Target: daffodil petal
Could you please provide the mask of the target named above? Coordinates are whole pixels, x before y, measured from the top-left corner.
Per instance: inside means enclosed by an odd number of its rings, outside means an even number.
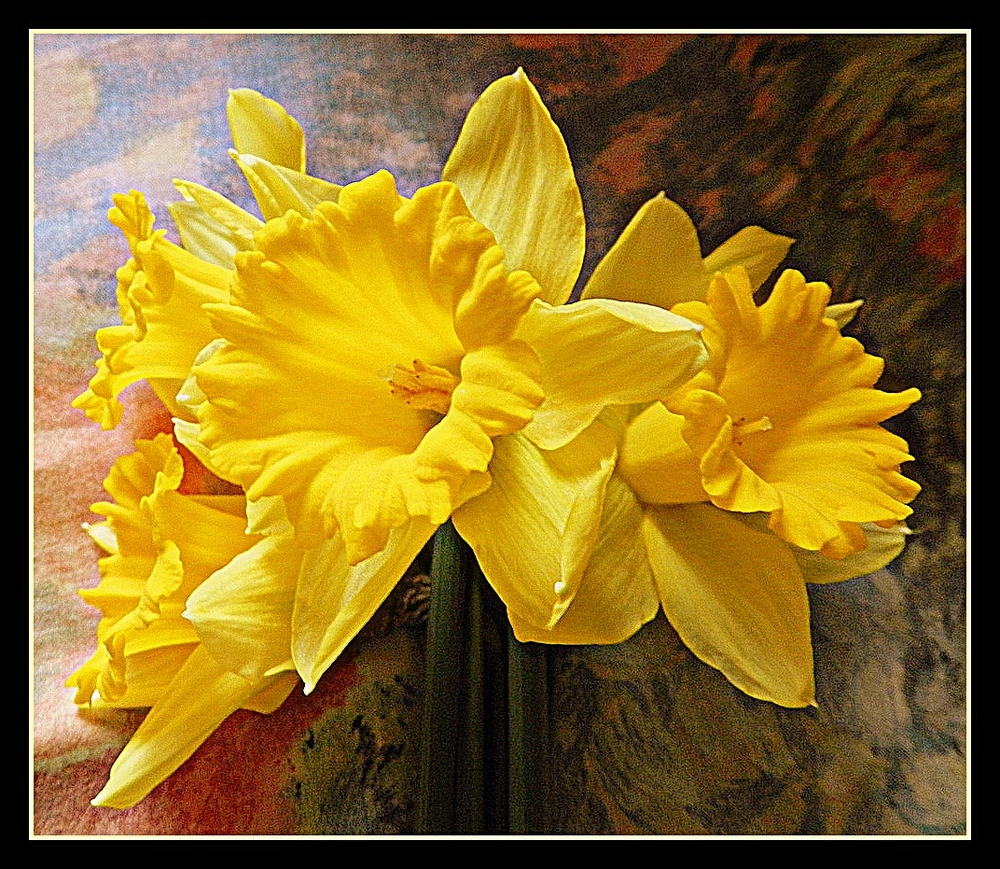
[[[549,631],[561,618],[577,592],[598,533],[603,499],[616,455],[616,438],[609,428],[597,422],[575,440],[558,450],[542,451],[519,432],[496,440],[490,471],[493,481],[490,488],[458,509],[452,517],[456,530],[472,546],[485,576],[507,606],[512,623]]]
[[[292,620],[292,653],[296,668],[305,682],[305,693],[311,693],[322,675],[376,611],[433,534],[436,525],[418,517],[392,531],[385,549],[353,567],[348,563],[346,549],[339,535],[304,553],[300,562]]]
[[[270,162],[264,158],[251,154],[242,154],[232,149],[229,154],[242,171],[257,201],[265,221],[284,215],[290,209],[306,215],[319,203],[325,201],[337,202],[339,197],[340,186]]]
[[[229,670],[249,679],[260,678],[272,670],[291,669],[291,627],[295,590],[302,553],[294,549],[289,536],[265,538],[206,579],[189,597],[184,615],[194,626],[204,646],[217,661]]]
[[[255,694],[272,687],[275,681],[282,680],[290,691],[295,681],[294,674],[284,674],[265,680],[249,680],[227,671],[203,648],[197,648],[187,659],[158,703],[153,708],[112,766],[108,782],[91,804],[125,809],[135,804],[178,768],[231,713],[248,703]]]
[[[684,209],[660,193],[641,207],[611,249],[596,267],[582,294],[582,298],[605,298],[650,304],[668,309],[679,301],[704,300],[708,285],[696,228]]]
[[[750,226],[742,229],[723,243],[704,259],[704,270],[706,277],[705,289],[709,278],[716,272],[727,271],[739,266],[745,268],[753,289],[759,288],[787,255],[788,251],[795,240],[791,238],[773,233],[759,226]],[[704,301],[703,294],[697,298]]]
[[[205,261],[230,269],[233,265],[233,259],[237,251],[250,249],[253,244],[253,234],[262,224],[260,220],[237,206],[217,192],[193,183],[174,179],[174,185],[184,197],[183,201],[170,204],[168,209],[177,226],[184,249]]]
[[[544,299],[557,306],[567,300],[575,284],[584,258],[585,230],[582,202],[567,148],[560,131],[522,69],[491,84],[471,108],[455,146],[442,172],[442,180],[457,183],[473,216],[492,231],[505,252],[509,268],[527,270],[541,285]]]
[[[828,305],[825,312],[825,317],[834,321],[839,329],[841,330],[853,320],[858,311],[864,304],[863,300],[854,300],[850,302]]]
[[[592,299],[556,308],[536,300],[517,333],[534,349],[542,365],[542,385],[546,397],[523,432],[543,449],[556,449],[566,444],[587,427],[607,405],[643,403],[664,397],[690,378],[706,363],[708,356],[699,337],[699,327],[689,321],[654,306],[604,299]]]
[[[534,641],[550,644],[611,644],[624,641],[657,615],[660,602],[642,540],[642,508],[629,488],[617,475],[611,475],[605,491],[599,534],[575,595],[559,620],[549,629],[521,619],[517,611],[509,609],[508,614],[516,638],[522,642]],[[538,563],[532,557],[532,566]]]
[[[807,582],[814,583],[833,583],[873,573],[886,566],[902,552],[906,538],[913,532],[901,521],[887,528],[867,523],[860,525],[868,543],[866,547],[841,559],[828,558],[819,553],[792,547],[792,551]]]
[[[236,150],[242,153],[254,155],[275,164],[300,172],[305,172],[306,151],[305,138],[301,127],[279,103],[251,89],[230,90],[227,105],[227,114],[233,143]]]
[[[788,545],[769,533],[756,531],[726,512],[709,505],[694,504],[676,507],[647,507],[643,532],[665,614],[690,650],[703,661],[721,671],[735,686],[748,695],[789,707],[815,706],[812,650],[809,626],[809,606],[802,575]]]

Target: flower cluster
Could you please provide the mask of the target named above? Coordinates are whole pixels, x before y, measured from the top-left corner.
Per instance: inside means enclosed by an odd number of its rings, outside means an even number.
[[[129,242],[132,257],[117,275],[121,325],[98,330],[98,371],[74,405],[107,429],[122,420],[121,390],[146,379],[176,418],[174,427],[117,462],[105,485],[114,502],[94,505],[106,521],[87,529],[104,551],[99,587],[82,595],[102,611],[97,652],[69,681],[78,702],[153,708],[121,755],[95,805],[130,806],[173,772],[234,709],[274,710],[301,677],[308,692],[380,605],[440,524],[452,520],[504,604],[517,639],[545,643],[618,643],[663,611],[692,651],[751,696],[793,707],[815,703],[806,582],[833,582],[873,571],[900,553],[916,485],[899,473],[908,445],[879,425],[920,398],[915,389],[892,395],[874,388],[883,364],[840,331],[858,305],[829,305],[830,288],[785,270],[759,307],[753,295],[779,265],[793,241],[755,226],[742,230],[704,259],[692,220],[663,194],[644,205],[588,281],[579,302],[568,303],[584,258],[585,227],[580,195],[564,139],[521,70],[492,84],[473,106],[439,181],[404,198],[387,171],[341,187],[306,174],[304,132],[280,105],[248,89],[231,92],[228,111],[236,161],[260,205],[259,219],[204,186],[177,181],[183,200],[170,208],[183,244],[167,241],[140,193],[116,196],[109,216]],[[240,494],[180,494],[184,465],[175,440],[206,470]]]

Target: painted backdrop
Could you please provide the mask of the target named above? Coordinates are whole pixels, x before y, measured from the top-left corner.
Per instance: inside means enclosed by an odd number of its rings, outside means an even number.
[[[125,242],[104,219],[111,193],[142,189],[164,228],[175,176],[214,187],[245,208],[254,209],[240,173],[227,156],[226,89],[252,87],[283,103],[306,129],[310,172],[342,184],[387,167],[407,194],[437,178],[466,111],[488,82],[523,65],[567,138],[582,190],[589,230],[584,279],[639,206],[662,189],[693,216],[707,252],[744,225],[755,224],[799,239],[786,264],[833,286],[835,302],[862,297],[867,303],[848,331],[888,362],[882,389],[920,388],[924,400],[890,423],[918,458],[906,471],[924,487],[910,524],[916,532],[902,557],[874,576],[810,589],[819,709],[787,710],[747,698],[688,652],[662,616],[620,647],[553,649],[549,660],[551,795],[549,826],[556,833],[960,834],[966,831],[965,606],[965,37],[961,35],[631,35],[34,35],[34,832],[38,834],[398,833],[412,831],[422,688],[425,603],[419,578],[406,581],[308,698],[297,692],[270,717],[243,711],[232,716],[182,769],[137,807],[121,812],[88,806],[143,713],[78,713],[63,682],[91,653],[97,616],[74,592],[97,584],[96,550],[80,528],[115,457],[169,424],[140,385],[128,390],[126,424],[107,434],[69,406],[92,374],[95,328],[116,322],[114,272],[128,258]]]

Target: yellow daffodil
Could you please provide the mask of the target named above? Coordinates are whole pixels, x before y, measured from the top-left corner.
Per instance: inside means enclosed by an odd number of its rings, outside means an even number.
[[[154,218],[142,193],[115,194],[108,218],[128,242],[133,257],[118,271],[117,301],[122,324],[97,330],[96,340],[102,355],[96,362],[97,370],[86,391],[72,403],[105,429],[115,428],[124,414],[118,395],[133,382],[147,380],[170,411],[190,424],[193,420],[175,398],[199,351],[216,337],[201,306],[207,302],[227,302],[234,255],[253,246],[253,234],[263,223],[216,192],[190,181],[174,180],[184,199],[169,206],[183,243],[181,247],[166,239],[164,230],[153,230]],[[246,176],[266,220],[292,208],[307,211],[321,201],[336,200],[340,187],[305,174],[305,144],[301,128],[279,105],[251,90],[232,91],[227,108],[235,149],[230,152]]]
[[[195,368],[191,392],[198,394],[199,446],[213,470],[245,487],[250,501],[280,497],[295,532],[295,541],[322,569],[288,568],[298,586],[293,625],[293,658],[309,689],[376,608],[436,527],[450,517],[475,550],[485,573],[507,604],[513,622],[549,626],[558,621],[578,592],[596,539],[605,490],[614,465],[617,441],[596,418],[607,405],[652,400],[690,377],[707,358],[693,323],[658,309],[605,299],[565,306],[583,260],[584,228],[579,195],[563,139],[527,78],[520,72],[492,84],[471,111],[440,182],[404,199],[385,171],[338,190],[337,199],[271,219],[255,235],[254,250],[238,253],[230,304],[205,306],[221,341]],[[642,624],[629,600],[628,627],[595,632],[595,641],[614,641]],[[538,485],[549,499],[540,522]],[[524,461],[535,463],[532,478],[521,478]],[[274,114],[268,106],[257,126],[264,129]]]
[[[642,537],[664,611],[689,648],[749,694],[791,707],[815,703],[806,580],[829,583],[880,569],[902,550],[908,506],[920,488],[900,474],[900,463],[910,460],[905,442],[878,425],[920,398],[916,389],[892,395],[872,388],[882,371],[882,361],[865,353],[860,343],[839,333],[857,305],[827,307],[831,290],[823,283],[807,283],[799,272],[784,271],[767,302],[757,307],[752,295],[787,250],[790,241],[750,227],[703,261],[693,225],[681,209],[661,196],[640,211],[585,290],[584,298],[623,287],[623,296],[663,305],[702,325],[711,363],[682,387],[646,409],[637,408],[624,433],[617,472],[643,506]],[[661,275],[643,284],[643,275]]]
[[[121,807],[133,804],[181,764],[227,715],[239,707],[268,712],[279,706],[298,680],[289,666],[280,666],[288,657],[288,613],[284,619],[284,642],[274,625],[260,626],[256,643],[278,649],[271,674],[253,673],[218,662],[203,647],[194,625],[182,616],[190,596],[211,574],[236,560],[255,557],[263,538],[247,535],[244,497],[224,495],[183,495],[177,491],[185,468],[170,436],[162,433],[152,440],[137,440],[135,453],[118,459],[104,484],[114,501],[95,504],[93,509],[107,520],[87,528],[93,539],[108,553],[99,563],[102,578],[97,588],[79,592],[86,601],[102,611],[95,654],[65,684],[76,689],[77,704],[128,708],[150,706],[154,707],[113,766],[109,782],[94,804]]]
[[[205,302],[227,300],[230,271],[197,257],[164,238],[164,230],[153,231],[153,216],[140,192],[133,191],[128,195],[116,195],[108,219],[124,233],[133,256],[118,272],[117,297],[122,324],[97,330],[96,339],[103,356],[97,360],[97,370],[87,390],[72,403],[105,429],[112,429],[121,420],[123,409],[117,397],[125,387],[143,378],[148,381],[173,414],[185,415],[173,398],[189,372],[191,364],[198,351],[215,336],[200,306]]]

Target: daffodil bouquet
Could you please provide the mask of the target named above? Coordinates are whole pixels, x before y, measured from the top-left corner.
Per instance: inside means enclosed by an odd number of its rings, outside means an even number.
[[[436,533],[459,534],[502,603],[518,642],[604,645],[624,641],[662,610],[692,652],[751,696],[792,708],[815,704],[806,582],[836,582],[875,571],[901,552],[918,486],[900,473],[908,444],[879,425],[920,398],[915,388],[892,394],[875,389],[883,364],[841,331],[861,302],[830,306],[830,287],[784,270],[760,306],[754,296],[785,258],[793,239],[748,226],[704,258],[691,218],[662,194],[644,205],[594,271],[578,301],[568,302],[584,261],[585,229],[581,198],[565,142],[531,82],[521,70],[490,85],[473,106],[438,182],[404,197],[385,170],[344,187],[307,174],[304,131],[279,104],[251,90],[231,91],[227,108],[236,161],[260,206],[259,218],[198,183],[176,181],[182,200],[169,207],[182,243],[168,241],[139,192],[115,196],[109,219],[126,237],[132,256],[117,274],[121,324],[97,331],[97,372],[74,405],[107,430],[121,422],[120,391],[145,379],[174,416],[174,432],[143,441],[116,462],[104,484],[112,501],[93,505],[104,520],[86,528],[102,551],[100,585],[80,594],[102,612],[94,656],[69,679],[78,703],[153,708],[118,759],[95,805],[130,807],[173,772],[236,708],[274,711],[301,680],[309,693]],[[216,484],[195,495],[182,481],[197,473]]]

